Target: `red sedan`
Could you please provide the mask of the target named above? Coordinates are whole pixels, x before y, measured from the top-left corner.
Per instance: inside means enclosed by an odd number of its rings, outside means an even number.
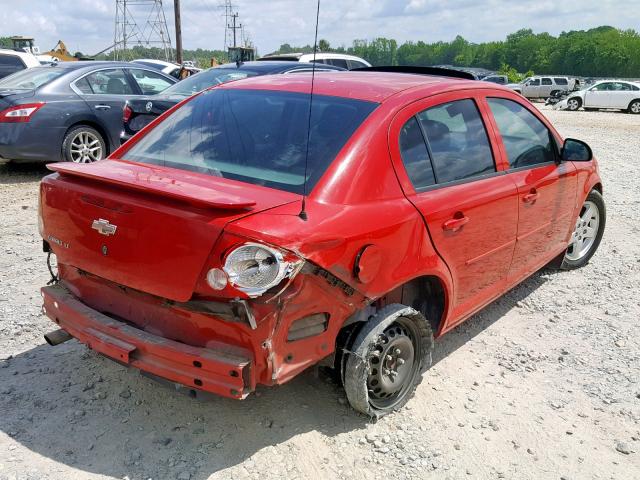
[[[317,73],[311,102],[311,74],[251,78],[210,89],[175,106],[106,160],[89,165],[50,164],[54,173],[41,181],[40,225],[45,250],[57,257],[56,285],[43,287],[44,311],[61,328],[46,337],[53,345],[73,337],[110,358],[191,389],[242,399],[260,385],[283,384],[313,364],[332,365],[339,374],[353,408],[376,417],[400,408],[409,399],[431,361],[433,341],[548,263],[571,269],[585,265],[599,246],[606,218],[598,167],[587,144],[562,137],[524,97],[493,84],[434,76],[373,72]]]

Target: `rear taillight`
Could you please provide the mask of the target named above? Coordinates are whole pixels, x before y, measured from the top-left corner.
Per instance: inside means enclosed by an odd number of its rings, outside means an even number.
[[[131,117],[133,112],[131,108],[128,104],[125,104],[123,111],[123,122],[126,123],[130,120]]]
[[[45,102],[39,102],[37,103],[32,103],[19,105],[8,108],[0,112],[0,123],[22,123],[29,122],[36,111],[38,111],[41,107],[45,105]]]

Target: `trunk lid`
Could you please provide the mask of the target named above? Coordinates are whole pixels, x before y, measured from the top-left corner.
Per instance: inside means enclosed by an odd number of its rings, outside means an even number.
[[[49,168],[59,173],[44,178],[41,185],[41,207],[45,240],[49,242],[59,261],[117,283],[165,298],[181,302],[189,300],[212,248],[228,222],[299,199],[298,195],[226,179],[164,167],[152,166],[117,160],[106,160],[92,164],[50,163]]]

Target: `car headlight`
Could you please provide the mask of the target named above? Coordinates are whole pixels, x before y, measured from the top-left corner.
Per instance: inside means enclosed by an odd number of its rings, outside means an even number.
[[[297,272],[297,266],[301,264],[302,260],[290,261],[285,259],[283,253],[273,248],[258,243],[247,243],[234,249],[227,255],[223,269],[229,278],[229,283],[239,290],[246,293],[250,297],[257,297],[283,280]]]

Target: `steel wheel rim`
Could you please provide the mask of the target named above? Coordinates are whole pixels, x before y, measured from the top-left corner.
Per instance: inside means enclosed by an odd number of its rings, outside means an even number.
[[[578,101],[574,99],[568,101],[568,105],[571,110],[576,110],[579,108]]]
[[[583,258],[589,253],[595,242],[598,233],[600,216],[598,207],[593,201],[587,201],[583,206],[579,216],[577,217],[575,228],[570,240],[566,255],[566,258],[573,261],[577,261]]]
[[[367,386],[369,402],[374,408],[383,409],[389,409],[401,402],[410,390],[413,383],[418,366],[415,356],[419,354],[418,336],[414,325],[408,320],[401,318],[385,329],[381,335],[379,335],[368,356],[368,369]]]
[[[103,149],[99,138],[91,132],[83,131],[75,135],[70,144],[70,150],[71,160],[76,163],[91,163],[102,159]]]
[[[631,105],[631,111],[634,113],[640,113],[640,102],[636,102]]]

